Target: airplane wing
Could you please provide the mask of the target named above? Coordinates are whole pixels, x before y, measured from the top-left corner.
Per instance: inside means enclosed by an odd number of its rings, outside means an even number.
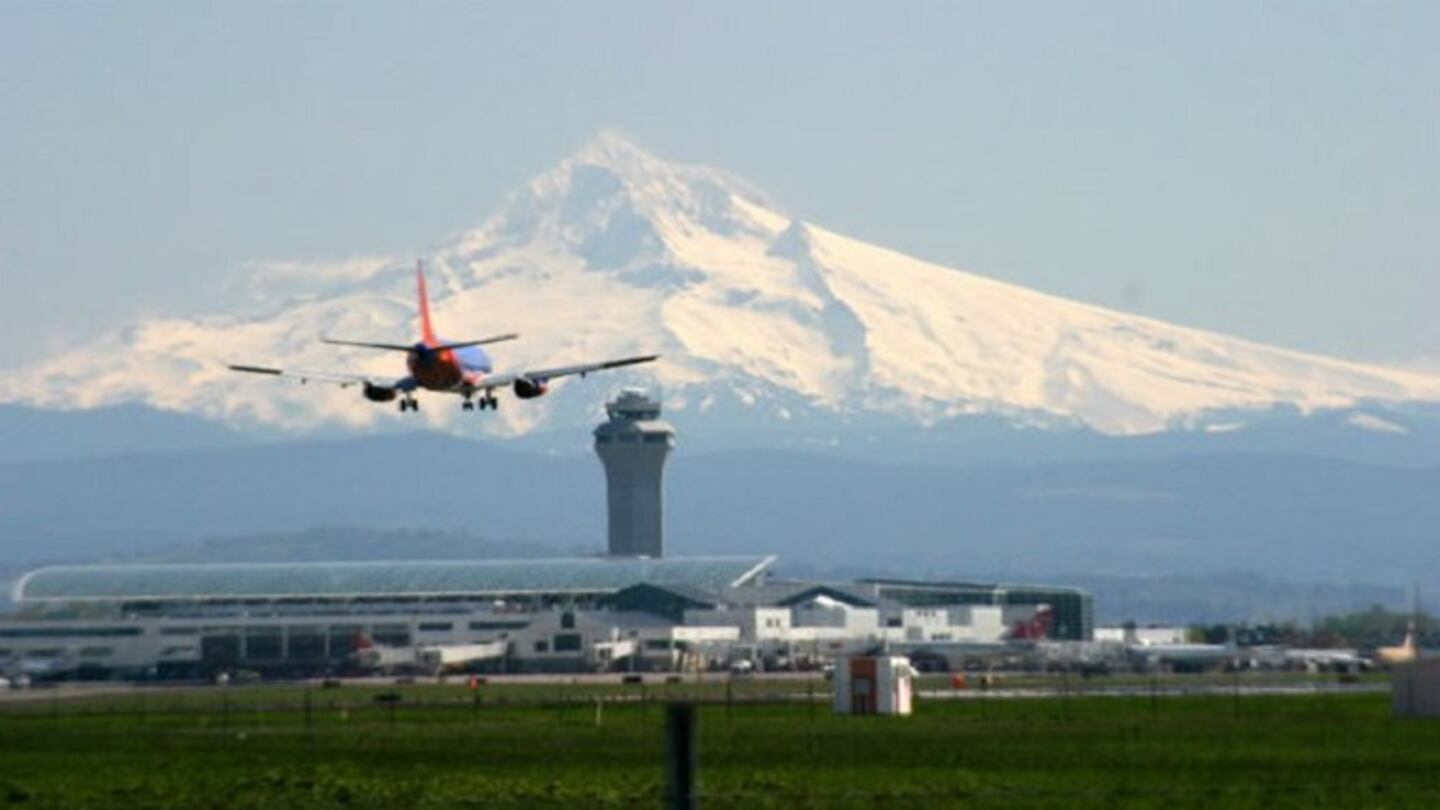
[[[578,375],[583,377],[594,372],[651,362],[659,358],[659,355],[644,355],[606,361],[543,369],[539,369],[488,375],[481,380],[478,388],[488,390],[496,389],[511,385],[516,381],[522,379],[543,383],[559,377]]]
[[[365,385],[384,388],[398,388],[403,387],[402,383],[392,379],[384,379],[369,375],[338,372],[298,370],[288,370],[276,368],[234,364],[226,366],[231,370],[240,372],[299,379],[302,383],[312,381],[332,383],[345,387],[356,385]]]

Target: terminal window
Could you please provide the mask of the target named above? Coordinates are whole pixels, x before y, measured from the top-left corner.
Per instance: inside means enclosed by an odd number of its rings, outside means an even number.
[[[472,621],[469,625],[470,630],[494,630],[517,629],[527,626],[528,622],[524,621]]]
[[[383,646],[408,646],[411,642],[409,628],[405,625],[374,625],[371,637],[376,644]]]
[[[293,660],[318,660],[325,658],[325,635],[319,631],[312,629],[297,628],[291,630],[288,639],[288,657]]]

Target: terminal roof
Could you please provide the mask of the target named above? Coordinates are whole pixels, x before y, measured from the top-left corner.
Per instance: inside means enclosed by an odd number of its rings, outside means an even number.
[[[16,602],[105,602],[424,598],[494,598],[512,595],[608,594],[639,583],[670,584],[713,591],[746,584],[759,578],[776,560],[773,556],[676,558],[561,558],[520,560],[401,561],[163,565],[100,565],[48,567],[28,573],[14,586]]]

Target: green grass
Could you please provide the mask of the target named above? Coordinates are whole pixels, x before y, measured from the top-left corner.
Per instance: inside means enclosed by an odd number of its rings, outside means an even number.
[[[1440,723],[1392,719],[1386,694],[1330,694],[1309,696],[1130,698],[1062,698],[922,702],[911,718],[841,718],[804,701],[704,705],[700,711],[700,777],[705,807],[871,807],[883,801],[905,807],[1066,807],[1165,806],[1315,807],[1440,806]],[[664,708],[659,702],[609,702],[596,712],[595,697],[639,694],[635,687],[486,686],[478,708],[462,686],[402,686],[403,704],[393,710],[373,701],[382,688],[323,690],[275,687],[176,692],[6,705],[0,713],[0,803],[29,807],[312,807],[659,806]],[[720,698],[724,687],[647,686],[647,697],[666,692]]]

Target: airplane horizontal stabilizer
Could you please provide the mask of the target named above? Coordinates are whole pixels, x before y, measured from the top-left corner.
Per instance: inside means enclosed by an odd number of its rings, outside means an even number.
[[[228,365],[229,369],[242,372],[273,375],[283,375],[283,371],[279,369],[242,365]]]
[[[408,345],[366,342],[332,339],[327,337],[322,337],[321,342],[333,345],[342,345],[385,350],[405,352],[409,352],[413,349],[413,345]]]
[[[432,348],[436,351],[463,348],[513,340],[519,337],[518,333],[509,333],[475,340],[461,342],[445,343]]]
[[[520,336],[514,332],[475,340],[440,344],[430,347],[431,351],[443,351],[506,341],[515,339]],[[410,345],[342,340],[322,337],[322,342],[332,345],[339,345],[395,351],[408,352],[412,351],[415,347]]]

